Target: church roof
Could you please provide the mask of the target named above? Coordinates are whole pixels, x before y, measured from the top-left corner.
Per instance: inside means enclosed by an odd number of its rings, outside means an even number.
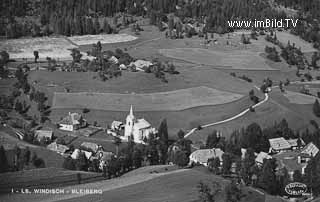
[[[137,119],[134,126],[135,127],[139,129],[144,129],[150,127],[151,125],[149,122],[144,119]]]

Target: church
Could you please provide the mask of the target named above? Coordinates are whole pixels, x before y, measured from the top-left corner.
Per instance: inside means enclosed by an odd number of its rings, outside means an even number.
[[[154,128],[152,128],[150,123],[144,119],[136,119],[133,113],[133,107],[131,106],[129,114],[126,118],[125,130],[124,134],[125,138],[129,138],[132,137],[134,142],[143,144],[146,142],[142,141],[146,138],[149,138],[149,135],[152,134],[156,134],[157,132],[158,131]]]

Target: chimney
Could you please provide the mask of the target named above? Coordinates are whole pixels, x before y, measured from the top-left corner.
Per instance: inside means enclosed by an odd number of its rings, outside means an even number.
[[[298,156],[298,163],[301,164],[301,156]]]

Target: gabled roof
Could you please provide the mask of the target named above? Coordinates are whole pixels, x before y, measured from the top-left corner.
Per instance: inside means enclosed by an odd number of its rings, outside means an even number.
[[[202,163],[207,163],[208,159],[214,158],[218,157],[222,162],[222,156],[224,153],[221,149],[217,148],[218,149],[215,148],[211,149],[203,149],[197,150],[192,153],[191,152],[190,159],[195,159],[197,162]]]
[[[136,127],[138,129],[142,129],[149,128],[151,125],[149,122],[144,119],[137,119],[134,125],[134,127]]]
[[[43,138],[47,138],[52,139],[53,133],[53,131],[49,130],[36,130],[35,133],[35,137],[37,138],[41,138],[39,139]]]
[[[263,160],[265,159],[269,159],[273,158],[269,155],[267,154],[269,153],[261,152],[257,155],[257,156],[255,160],[257,163],[263,164]]]
[[[289,144],[287,140],[286,140],[282,137],[278,138],[269,139],[270,147],[275,150],[281,150],[290,149],[291,147],[291,145]]]
[[[309,155],[313,157],[316,156],[316,155],[319,151],[318,147],[311,142],[309,144],[305,146],[301,152],[302,153],[308,154]]]
[[[86,149],[90,150],[95,153],[97,152],[99,148],[98,144],[89,142],[84,142],[79,146],[83,149]]]
[[[59,120],[59,124],[73,125],[77,125],[80,124],[80,120],[82,119],[82,115],[78,113],[71,113],[69,112],[68,116],[64,117],[60,122]]]
[[[68,147],[64,145],[58,144],[55,142],[52,143],[47,146],[48,149],[56,152],[64,154],[62,153],[65,153],[68,149],[69,151],[69,147]]]
[[[292,147],[296,147],[299,145],[297,144],[298,138],[295,139],[289,139],[287,140],[288,142],[291,146]],[[301,142],[301,145],[304,146],[305,145],[304,141],[300,138]]]

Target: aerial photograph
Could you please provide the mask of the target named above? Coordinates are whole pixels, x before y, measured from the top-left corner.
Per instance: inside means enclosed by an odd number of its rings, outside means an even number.
[[[320,0],[0,0],[0,202],[288,202],[320,202]]]

